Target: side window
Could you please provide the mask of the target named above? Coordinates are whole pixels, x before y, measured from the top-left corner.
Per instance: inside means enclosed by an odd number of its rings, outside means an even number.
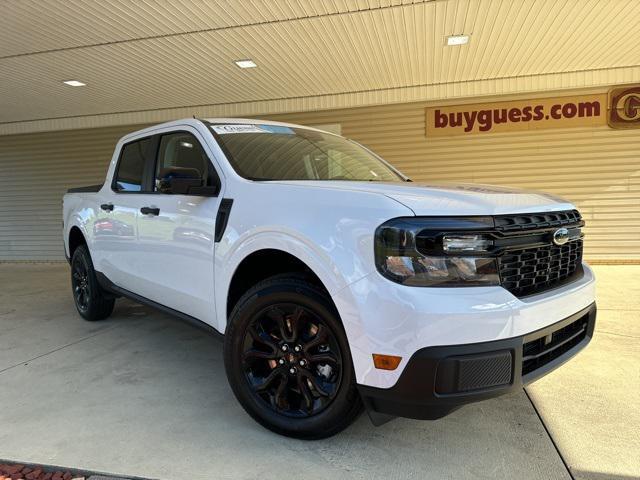
[[[119,163],[117,168],[116,179],[114,183],[114,190],[121,192],[137,192],[142,191],[145,165],[146,160],[151,142],[151,138],[146,138],[141,140],[129,143],[123,146]]]
[[[169,179],[174,178],[200,179],[202,186],[212,186],[215,173],[207,155],[200,143],[192,134],[184,132],[178,132],[161,136],[157,161],[155,187],[156,191],[163,191]]]

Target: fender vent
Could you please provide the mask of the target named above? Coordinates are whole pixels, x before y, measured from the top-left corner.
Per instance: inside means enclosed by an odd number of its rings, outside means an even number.
[[[214,240],[217,244],[221,240],[227,225],[233,203],[233,199],[222,198],[216,218],[215,229],[215,235]]]

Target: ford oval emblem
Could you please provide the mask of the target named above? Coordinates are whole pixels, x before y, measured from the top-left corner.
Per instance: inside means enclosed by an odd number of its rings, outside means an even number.
[[[553,235],[553,243],[557,245],[562,245],[566,244],[569,240],[569,232],[567,228],[561,228],[557,230],[556,230]]]

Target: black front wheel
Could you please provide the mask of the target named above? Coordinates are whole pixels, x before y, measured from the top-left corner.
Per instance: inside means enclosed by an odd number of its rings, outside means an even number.
[[[82,245],[76,248],[73,254],[71,265],[71,283],[73,296],[77,311],[85,319],[91,321],[95,321],[104,319],[111,315],[115,303],[115,299],[104,292],[100,287],[97,280],[90,255],[86,246]]]
[[[294,437],[311,439],[328,437],[347,427],[361,411],[361,402],[356,388],[352,364],[344,330],[332,303],[325,293],[302,279],[292,276],[277,276],[262,282],[250,289],[240,300],[231,315],[225,338],[225,366],[232,389],[245,410],[262,425],[278,433]]]

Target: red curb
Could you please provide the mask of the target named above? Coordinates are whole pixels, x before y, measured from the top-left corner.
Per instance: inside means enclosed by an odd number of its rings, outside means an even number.
[[[20,464],[0,464],[0,480],[61,480],[84,479],[84,477],[73,476],[70,471],[60,470],[51,470],[47,471],[40,467],[31,467]]]

